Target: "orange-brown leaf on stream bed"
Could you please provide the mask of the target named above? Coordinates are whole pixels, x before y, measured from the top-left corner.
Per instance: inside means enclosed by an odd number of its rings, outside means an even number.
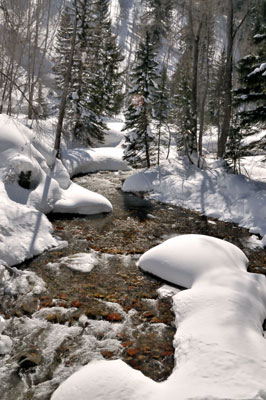
[[[154,314],[149,311],[146,311],[143,315],[143,317],[148,318],[153,318],[154,316]]]
[[[113,357],[114,355],[114,353],[110,351],[101,351],[102,356],[107,359],[109,359]]]
[[[153,317],[151,320],[152,323],[163,323],[165,322],[157,317]]]
[[[61,226],[57,226],[56,225],[55,230],[62,230],[60,231],[65,230],[65,228]]]
[[[50,300],[42,300],[40,303],[40,307],[52,307],[53,305],[52,299],[48,299]]]
[[[126,341],[122,343],[122,346],[125,347],[132,346],[133,344],[133,342],[131,341]]]
[[[117,313],[111,313],[107,315],[107,320],[111,322],[118,322],[122,321],[122,317],[121,314]]]
[[[174,351],[167,351],[165,353],[164,351],[161,355],[164,357],[171,356],[174,354]]]
[[[127,350],[127,354],[132,357],[133,356],[134,356],[139,353],[139,350],[135,348],[130,348],[128,349]]]
[[[78,300],[74,300],[71,302],[71,306],[74,307],[78,308],[81,307],[82,303]]]

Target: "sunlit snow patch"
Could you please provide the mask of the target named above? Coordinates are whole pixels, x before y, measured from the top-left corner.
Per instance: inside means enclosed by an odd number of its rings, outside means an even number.
[[[126,162],[122,160],[123,152],[123,148],[106,147],[104,148],[96,148],[90,149],[80,148],[69,150],[63,154],[63,162],[68,171],[71,176],[76,175],[80,173],[90,173],[100,171],[115,171],[122,170],[126,171],[131,169]]]
[[[112,211],[112,205],[108,199],[101,195],[88,190],[74,183],[72,183],[67,190],[64,191],[61,198],[54,204],[53,212],[66,213],[71,213],[84,214],[88,215],[93,214],[108,213]]]
[[[53,394],[52,400],[69,400],[75,398],[82,400],[91,400],[96,398],[100,400],[133,400],[145,398],[147,400],[182,400],[195,399],[240,400],[265,399],[266,389],[266,342],[263,334],[262,325],[266,315],[266,287],[265,276],[247,273],[248,260],[242,251],[232,244],[216,238],[200,235],[184,235],[170,239],[145,253],[140,259],[138,263],[141,268],[168,281],[189,288],[176,294],[173,298],[173,307],[176,317],[176,326],[177,330],[174,341],[175,351],[175,370],[166,382],[156,383],[128,366],[121,361],[103,361],[90,363],[65,381]]]

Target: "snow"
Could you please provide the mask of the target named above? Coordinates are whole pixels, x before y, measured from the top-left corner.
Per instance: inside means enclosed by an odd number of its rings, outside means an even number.
[[[98,258],[95,251],[91,250],[90,253],[77,253],[72,255],[68,257],[61,257],[57,263],[49,263],[47,266],[51,268],[55,268],[57,269],[62,266],[66,266],[71,269],[75,271],[86,273],[90,272],[98,262]]]
[[[55,206],[54,204],[53,212],[60,212],[81,214],[85,214],[89,215],[92,214],[107,213],[112,211],[112,206],[110,202],[105,197],[101,195],[88,190],[72,182],[67,190],[65,190],[60,199],[56,201]]]
[[[77,148],[69,151],[63,155],[63,162],[68,171],[71,176],[84,173],[91,173],[96,172],[102,170],[112,171],[123,170],[130,170],[129,166],[122,159],[123,151],[121,147],[103,147],[101,148],[95,148],[91,149],[81,148]]]
[[[0,316],[0,355],[4,355],[9,353],[11,351],[12,347],[12,341],[9,336],[3,335],[2,334],[3,330],[4,331],[6,324],[6,323],[3,317]]]
[[[151,191],[150,198],[154,199],[158,201],[187,208],[198,211],[205,215],[230,222],[234,222],[245,228],[249,229],[251,233],[255,233],[264,236],[266,233],[266,220],[260,216],[266,215],[266,186],[265,182],[258,182],[248,178],[243,175],[236,175],[227,173],[219,161],[209,161],[207,169],[200,169],[193,165],[189,164],[186,159],[179,157],[170,163],[164,160],[159,167],[155,167],[148,170],[143,170],[138,173],[127,178],[123,185],[122,190],[128,192]],[[258,170],[263,174],[265,180],[265,168]],[[251,170],[251,162],[249,161],[247,168]]]
[[[70,175],[83,171],[126,169],[130,169],[122,160],[122,148],[101,148],[87,151],[83,149],[65,151],[65,164],[70,168],[70,174],[60,160],[55,159],[51,144],[51,132],[41,134],[34,129],[30,129],[18,120],[2,114],[0,118],[0,193],[1,197],[0,214],[0,260],[4,261],[11,265],[17,264],[46,250],[59,245],[58,239],[53,236],[53,228],[45,214],[52,212],[62,213],[85,214],[89,215],[112,212],[112,206],[107,198],[79,186],[71,182]],[[122,135],[119,131],[116,135],[116,139]],[[114,136],[111,130],[110,137]]]
[[[242,251],[232,244],[222,240],[202,235],[183,235],[170,239],[150,250],[140,257],[138,264],[142,269],[188,289],[177,293],[173,298],[173,306],[177,331],[174,339],[175,355],[175,368],[166,382],[156,383],[119,360],[113,361],[94,361],[82,368],[65,381],[52,395],[52,400],[85,399],[135,400],[144,398],[148,400],[175,399],[184,400],[192,399],[197,400],[249,400],[256,399],[265,400],[266,396],[265,376],[266,372],[266,342],[261,328],[266,315],[266,283],[264,275],[247,273],[248,260]]]

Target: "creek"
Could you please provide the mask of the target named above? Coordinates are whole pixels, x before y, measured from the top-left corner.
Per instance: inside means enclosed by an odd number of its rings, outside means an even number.
[[[170,375],[174,365],[174,353],[173,342],[175,327],[171,298],[173,294],[181,290],[141,271],[135,266],[139,256],[150,248],[175,235],[190,233],[206,234],[228,240],[243,249],[249,258],[251,272],[265,273],[265,250],[252,250],[246,246],[249,236],[248,231],[233,224],[212,219],[191,211],[150,201],[145,194],[126,194],[121,191],[122,182],[129,172],[101,172],[74,178],[75,182],[108,198],[113,205],[113,212],[107,215],[89,216],[52,214],[48,217],[53,223],[55,234],[68,244],[47,252],[18,266],[19,270],[32,274],[27,277],[28,290],[19,294],[3,293],[0,309],[0,313],[9,321],[5,333],[13,338],[13,351],[0,359],[1,400],[48,400],[60,383],[79,368],[94,359],[122,359],[130,365],[156,381],[163,381]]]

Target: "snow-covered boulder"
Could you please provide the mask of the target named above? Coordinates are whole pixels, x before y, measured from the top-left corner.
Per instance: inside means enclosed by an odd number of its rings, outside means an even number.
[[[90,215],[91,214],[108,213],[112,211],[112,206],[109,200],[103,196],[94,192],[88,190],[72,182],[68,189],[63,192],[61,198],[54,204],[53,212],[58,212],[73,213]]]

